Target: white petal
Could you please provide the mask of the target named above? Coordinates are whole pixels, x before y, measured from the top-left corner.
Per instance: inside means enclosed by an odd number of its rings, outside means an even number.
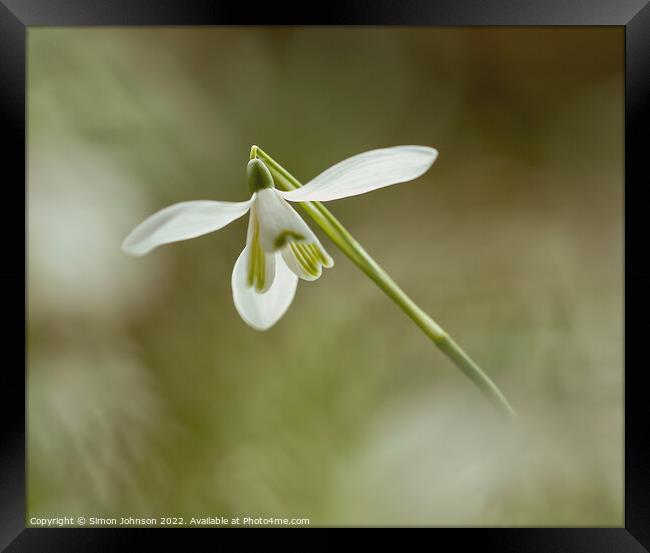
[[[283,248],[290,240],[299,241],[310,241],[317,240],[313,233],[291,205],[290,205],[281,197],[276,189],[269,188],[257,191],[255,199],[255,210],[260,224],[260,239],[263,249],[268,252],[274,252]]]
[[[294,273],[290,271],[278,253],[274,254],[276,267],[274,282],[265,293],[258,293],[253,288],[248,286],[247,280],[249,251],[247,246],[241,253],[235,264],[232,275],[232,288],[234,304],[241,317],[248,325],[257,330],[266,330],[275,324],[284,314],[292,302],[295,295],[298,279]]]
[[[398,146],[370,151],[349,158],[331,167],[298,189],[288,192],[279,192],[283,197],[293,202],[318,201],[328,201],[356,195],[394,184],[412,180],[420,176],[428,170],[439,154],[435,149],[423,146]]]
[[[158,246],[172,242],[193,238],[219,229],[245,214],[248,210],[254,198],[244,202],[191,201],[174,204],[154,214],[143,221],[127,236],[122,245],[122,249],[130,255],[141,256],[146,254]]]

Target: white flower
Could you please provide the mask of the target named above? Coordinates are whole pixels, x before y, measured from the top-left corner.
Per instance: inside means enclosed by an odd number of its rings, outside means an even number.
[[[247,170],[252,197],[246,202],[193,201],[183,202],[167,207],[146,219],[127,236],[122,245],[123,250],[130,255],[141,256],[161,245],[202,235],[219,229],[250,211],[246,245],[235,263],[232,275],[232,290],[235,307],[245,322],[257,330],[266,330],[279,320],[292,302],[299,278],[310,281],[320,278],[322,267],[331,267],[334,263],[317,238],[298,214],[287,202],[328,201],[360,194],[386,186],[415,179],[427,171],[437,156],[437,150],[422,146],[399,146],[366,152],[347,159],[331,167],[300,188],[287,192],[275,189],[271,174],[261,159],[254,159],[249,162]]]

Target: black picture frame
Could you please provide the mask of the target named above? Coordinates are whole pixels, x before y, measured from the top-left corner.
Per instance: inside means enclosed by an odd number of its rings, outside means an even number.
[[[281,10],[279,6],[251,1],[236,4],[218,1],[148,0],[0,0],[0,116],[4,147],[2,151],[4,216],[1,220],[5,248],[0,276],[4,310],[2,390],[2,426],[0,444],[0,548],[9,551],[105,551],[126,550],[137,534],[123,529],[25,529],[25,470],[26,266],[25,203],[26,163],[26,108],[25,104],[26,29],[33,26],[174,25],[328,25],[527,26],[550,25],[573,26],[623,26],[625,30],[625,450],[625,527],[616,528],[490,528],[449,530],[456,551],[474,546],[501,553],[552,552],[626,553],[641,552],[650,548],[650,406],[645,389],[647,363],[643,362],[642,349],[649,334],[650,269],[645,255],[648,223],[644,191],[650,183],[650,171],[643,139],[650,128],[650,12],[647,0],[444,0],[360,0]],[[167,534],[164,538],[170,548],[174,538]]]

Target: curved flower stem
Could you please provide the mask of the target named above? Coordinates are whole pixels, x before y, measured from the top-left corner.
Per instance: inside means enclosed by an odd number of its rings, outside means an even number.
[[[415,323],[487,397],[501,412],[510,417],[517,417],[516,413],[503,394],[496,385],[447,333],[404,292],[331,213],[319,202],[300,202],[301,206],[339,248],[401,308]],[[302,187],[301,183],[283,167],[257,146],[252,146],[250,155],[251,159],[258,157],[264,161],[273,175],[276,186],[282,190],[287,191]]]

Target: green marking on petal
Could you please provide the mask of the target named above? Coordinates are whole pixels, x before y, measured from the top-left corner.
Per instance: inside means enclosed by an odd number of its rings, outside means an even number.
[[[310,250],[306,244],[299,243],[297,246],[300,251],[308,264],[313,274],[318,274],[319,270],[319,266],[320,264],[318,260],[314,258]]]
[[[319,244],[315,243],[296,242],[292,241],[289,244],[289,248],[292,253],[294,258],[305,275],[307,275],[318,278],[322,271],[322,267],[330,267],[334,264],[332,260]]]
[[[309,273],[309,266],[303,258],[301,253],[294,242],[290,242],[289,246],[297,261],[301,267],[305,272]]]
[[[248,287],[255,287],[256,290],[260,291],[264,289],[266,277],[266,261],[265,254],[261,246],[259,236],[259,224],[256,219],[253,223],[253,233],[250,246],[247,276],[247,283]]]
[[[305,236],[297,232],[290,230],[286,230],[277,235],[274,241],[274,245],[277,249],[281,249],[283,247],[288,243],[293,240],[304,240]]]
[[[312,254],[322,265],[329,268],[332,264],[331,258],[315,243],[311,243],[307,245],[311,249]]]
[[[247,285],[249,288],[253,286],[255,278],[256,266],[256,258],[255,235],[255,229],[253,232],[253,239],[249,251],[247,273]]]
[[[259,291],[263,290],[265,285],[266,271],[266,258],[264,252],[260,246],[258,249],[258,256],[256,289]]]
[[[334,266],[334,261],[332,257],[328,254],[326,250],[319,245],[318,248],[319,254],[322,256],[323,260],[323,264],[326,268],[330,268]]]
[[[295,242],[290,242],[290,247],[296,259],[303,270],[308,274],[314,276],[318,276],[318,271],[314,269],[305,257],[302,251]]]

